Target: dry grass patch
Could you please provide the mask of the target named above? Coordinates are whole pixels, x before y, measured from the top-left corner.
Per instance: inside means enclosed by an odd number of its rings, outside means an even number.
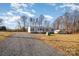
[[[40,35],[36,35],[36,39],[37,38],[41,40],[52,46],[53,46],[63,52],[64,52],[65,55],[79,55],[79,34],[52,34],[51,36],[47,36],[42,34]]]
[[[13,33],[9,32],[0,32],[0,41],[1,41],[8,37]]]

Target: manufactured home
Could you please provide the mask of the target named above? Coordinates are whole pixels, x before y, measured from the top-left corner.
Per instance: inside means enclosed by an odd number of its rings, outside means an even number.
[[[53,32],[54,30],[52,28],[39,26],[40,27],[36,26],[31,26],[33,27],[28,27],[28,32],[31,33],[44,33],[48,31]]]

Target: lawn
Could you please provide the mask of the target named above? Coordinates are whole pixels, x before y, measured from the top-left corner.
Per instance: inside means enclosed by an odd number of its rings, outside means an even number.
[[[74,55],[79,56],[79,34],[53,34],[49,36],[48,36],[41,34],[42,35],[39,34],[35,37],[38,38],[40,40],[44,41],[45,42],[53,47],[57,48],[59,50],[65,54],[66,55]]]
[[[13,33],[9,32],[0,32],[0,41],[2,41],[8,37]]]

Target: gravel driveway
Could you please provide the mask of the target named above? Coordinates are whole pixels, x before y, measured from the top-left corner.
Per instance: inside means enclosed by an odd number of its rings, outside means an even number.
[[[0,55],[3,56],[56,56],[63,55],[63,54],[54,48],[53,48],[50,46],[39,40],[37,40],[33,38],[32,39],[32,35],[22,32],[23,33],[20,32],[18,33],[14,33],[13,35],[2,42],[0,42]]]

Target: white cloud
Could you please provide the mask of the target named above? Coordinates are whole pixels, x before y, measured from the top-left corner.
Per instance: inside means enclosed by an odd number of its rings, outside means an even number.
[[[21,14],[22,15],[25,15],[29,17],[34,17],[36,15],[32,14],[36,12],[35,11],[34,9],[31,9],[31,11],[27,11],[27,8],[29,6],[33,6],[35,4],[27,4],[29,5],[25,4],[21,3],[22,4],[18,3],[20,4],[16,3],[18,4],[14,3],[12,4],[11,5],[12,10],[11,8],[11,10],[6,12],[7,13],[2,14],[4,15],[0,17],[1,18],[3,19],[5,24],[14,23],[19,19],[20,19]],[[23,9],[25,9],[26,7],[26,10]]]
[[[16,9],[24,8],[31,7],[35,4],[33,3],[11,3],[11,6],[12,8],[18,10]]]
[[[15,22],[16,20],[20,19],[20,16],[4,16],[0,17],[1,18],[5,21],[3,22],[6,23],[6,24],[11,22]]]
[[[4,20],[4,23],[8,23],[13,22],[21,18],[19,17],[21,16],[18,16],[14,15],[12,10],[9,11],[5,13],[4,12],[4,16],[0,17],[1,18]]]
[[[49,3],[49,5],[54,6],[58,5],[55,3]]]
[[[14,16],[14,15],[12,11],[9,11],[3,14],[6,16]]]
[[[27,11],[25,11],[22,9],[18,9],[17,12],[21,15],[25,15],[29,17],[33,17],[36,16],[32,13]]]
[[[9,17],[9,19],[13,19],[9,21],[13,22],[17,20],[20,19],[20,16],[12,16],[14,17]]]
[[[45,19],[48,20],[52,20],[54,18],[52,16],[48,15],[44,15]]]
[[[31,7],[35,5],[35,3],[27,3],[28,7]]]
[[[36,13],[36,11],[34,9],[30,10],[34,13]]]
[[[15,3],[11,4],[12,10],[13,8],[14,13],[17,13],[21,15],[25,15],[30,17],[34,17],[35,16],[34,13],[37,12],[33,9],[29,9],[31,7],[35,4],[31,3],[25,3],[27,4],[23,3],[16,3],[14,4]],[[28,7],[29,7],[29,8],[28,8]]]
[[[27,4],[21,3],[11,3],[11,7],[16,10],[20,8],[28,7]]]
[[[35,15],[29,12],[21,12],[27,16],[32,17],[36,16]]]
[[[55,10],[59,10],[59,8],[63,8],[63,12],[65,12],[68,8],[69,10],[70,11],[74,11],[75,10],[79,11],[79,4],[77,3],[78,4],[74,3],[64,3],[60,4],[57,6],[56,7],[57,3],[52,3],[48,5],[55,6]]]
[[[10,12],[7,12],[8,15],[14,15]]]
[[[69,11],[74,11],[75,10],[79,11],[79,5],[77,4],[69,3],[65,3],[65,4],[58,6],[61,8],[69,8],[71,10]]]

